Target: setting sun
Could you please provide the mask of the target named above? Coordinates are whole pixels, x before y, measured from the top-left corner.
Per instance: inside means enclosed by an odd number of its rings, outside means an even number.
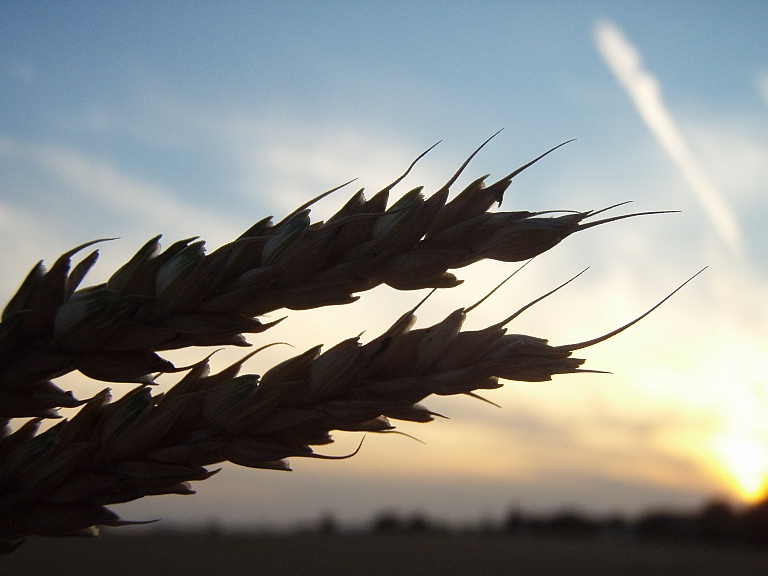
[[[768,487],[768,449],[760,442],[737,430],[730,430],[715,436],[712,440],[711,449],[714,457],[725,475],[741,497],[750,502],[758,501],[764,496]]]

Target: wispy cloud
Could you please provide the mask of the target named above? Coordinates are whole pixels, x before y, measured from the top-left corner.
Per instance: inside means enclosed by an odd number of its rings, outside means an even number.
[[[351,122],[341,124],[322,119],[301,119],[278,112],[266,113],[236,106],[213,109],[160,89],[149,90],[128,115],[103,107],[96,107],[62,120],[62,129],[87,134],[109,133],[114,138],[126,138],[136,145],[156,149],[160,154],[170,150],[183,156],[192,150],[204,157],[215,157],[227,166],[225,178],[229,190],[239,192],[240,198],[275,216],[287,213],[316,194],[356,177],[361,178],[353,186],[325,200],[313,209],[314,214],[328,214],[342,206],[357,187],[364,186],[372,194],[395,179],[430,142],[412,142],[400,135],[382,135],[384,126],[364,126]],[[443,184],[447,175],[430,168],[430,161],[442,151],[437,151],[420,163],[413,175],[414,182],[434,190]],[[392,198],[407,190],[410,179],[400,185]]]
[[[743,252],[743,238],[736,216],[695,159],[670,112],[664,104],[658,79],[644,67],[640,52],[626,38],[620,28],[611,22],[600,21],[595,29],[595,40],[604,60],[631,98],[646,125],[686,179],[709,217],[722,241],[735,253]]]
[[[73,187],[80,193],[116,211],[146,219],[147,223],[153,225],[175,220],[181,222],[193,222],[206,220],[206,215],[182,202],[174,201],[170,190],[157,185],[139,181],[122,172],[119,168],[111,163],[94,159],[62,147],[48,146],[37,149],[37,158],[48,171]]]
[[[204,128],[226,148],[231,158],[235,159],[242,181],[241,192],[247,197],[256,199],[278,213],[286,213],[316,194],[353,178],[360,177],[350,187],[326,199],[314,209],[322,217],[341,207],[356,189],[364,186],[371,195],[398,177],[422,149],[423,143],[414,144],[401,137],[383,137],[375,135],[377,131],[350,123],[341,125],[320,121],[306,121],[279,115],[269,118],[244,111],[232,111],[208,116],[208,124]],[[435,190],[442,184],[444,176],[431,168],[430,160],[441,152],[437,151],[421,162],[413,174],[394,191],[393,198],[407,190],[410,184],[424,184],[427,190]]]
[[[89,156],[65,146],[20,142],[0,133],[0,156],[13,157],[36,166],[51,175],[67,187],[67,191],[91,204],[93,208],[105,209],[118,219],[131,220],[145,230],[165,230],[177,235],[188,235],[191,230],[204,233],[212,240],[219,242],[228,241],[234,232],[229,222],[217,214],[188,202],[173,190],[156,183],[146,181],[129,174],[110,161]]]

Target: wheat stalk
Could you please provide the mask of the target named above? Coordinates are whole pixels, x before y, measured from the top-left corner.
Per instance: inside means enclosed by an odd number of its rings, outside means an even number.
[[[248,345],[242,333],[260,333],[276,323],[263,324],[254,317],[280,308],[301,309],[353,302],[356,294],[384,283],[398,289],[445,288],[461,282],[448,271],[487,258],[510,262],[526,260],[544,252],[574,232],[636,214],[588,220],[604,211],[552,213],[530,212],[488,212],[517,175],[556,147],[486,188],[483,176],[447,203],[449,190],[481,145],[440,190],[426,200],[417,187],[387,209],[388,194],[411,170],[420,156],[401,177],[367,201],[360,191],[328,222],[309,223],[309,206],[333,190],[305,204],[276,225],[264,218],[233,242],[206,256],[203,241],[187,238],[160,252],[159,237],[154,238],[104,284],[77,290],[99,255],[96,250],[71,269],[71,258],[94,241],[67,252],[48,271],[38,263],[4,310],[0,327],[0,417],[6,423],[0,445],[0,545],[8,552],[31,534],[55,535],[94,534],[95,526],[125,523],[104,506],[153,494],[192,493],[188,482],[211,476],[205,466],[227,461],[258,468],[287,469],[287,456],[319,457],[310,446],[329,443],[331,430],[386,432],[393,429],[389,419],[428,422],[436,415],[418,404],[426,395],[468,393],[500,386],[498,378],[541,382],[556,374],[578,372],[583,360],[571,357],[572,351],[610,336],[579,345],[554,347],[535,337],[506,334],[505,321],[480,331],[460,331],[468,309],[459,309],[431,328],[412,330],[415,309],[405,314],[383,335],[364,345],[352,337],[321,354],[319,345],[268,370],[263,376],[236,376],[244,360],[213,376],[206,361],[182,370],[159,356],[158,351],[201,345]],[[52,379],[75,370],[97,380],[142,384],[114,403],[106,390],[85,402],[53,385]],[[151,395],[152,373],[190,371],[166,394]],[[77,415],[38,435],[41,419],[57,417],[56,408],[82,406]],[[7,422],[18,416],[35,418],[11,434]]]

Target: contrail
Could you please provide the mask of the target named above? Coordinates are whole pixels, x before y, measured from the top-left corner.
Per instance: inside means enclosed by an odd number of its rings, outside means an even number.
[[[693,157],[673,118],[663,102],[660,85],[656,77],[644,68],[641,55],[635,46],[628,41],[620,28],[611,22],[601,20],[595,29],[595,42],[605,62],[632,99],[641,117],[658,142],[677,166],[696,194],[699,201],[712,222],[721,240],[736,254],[743,253],[743,241],[738,222],[733,212]]]

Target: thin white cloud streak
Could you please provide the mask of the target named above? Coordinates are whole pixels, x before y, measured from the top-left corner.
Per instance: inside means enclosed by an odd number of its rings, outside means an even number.
[[[640,52],[628,41],[619,27],[609,21],[598,22],[595,32],[595,42],[605,62],[632,99],[641,117],[660,145],[674,162],[696,194],[699,201],[712,222],[721,240],[737,255],[743,252],[743,237],[736,216],[694,158],[675,121],[663,102],[660,85],[657,78],[644,68]]]

